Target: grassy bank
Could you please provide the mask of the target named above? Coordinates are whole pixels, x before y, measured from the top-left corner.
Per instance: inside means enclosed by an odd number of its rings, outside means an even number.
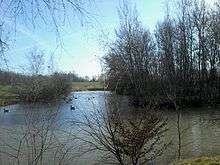
[[[16,94],[15,93],[15,87],[7,85],[0,85],[0,106],[2,106],[15,103],[18,102],[18,98]]]
[[[103,90],[104,88],[104,87],[103,83],[99,82],[73,82],[72,85],[72,90],[75,91],[94,91]]]
[[[178,162],[174,163],[174,165],[220,165],[220,156],[217,156],[213,157],[205,157],[197,158],[193,159],[185,160]]]

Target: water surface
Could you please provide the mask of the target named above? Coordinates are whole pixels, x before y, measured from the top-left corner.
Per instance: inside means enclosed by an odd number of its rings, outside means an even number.
[[[73,144],[77,146],[77,144],[70,135],[69,132],[73,133],[77,132],[77,127],[75,127],[73,121],[80,120],[85,115],[97,109],[105,109],[110,101],[113,99],[117,101],[121,109],[125,114],[130,109],[127,98],[125,97],[111,95],[111,92],[97,91],[76,92],[69,95],[69,99],[61,101],[57,103],[45,104],[18,104],[5,107],[2,107],[0,113],[0,126],[1,132],[0,136],[1,142],[1,148],[5,147],[4,150],[9,150],[10,152],[14,152],[10,147],[4,145],[6,144],[11,144],[15,145],[16,141],[14,140],[19,134],[28,124],[30,125],[29,121],[33,121],[32,126],[44,123],[46,123],[51,120],[51,114],[54,115],[52,119],[55,124],[51,132],[55,133],[57,138],[60,141],[68,141],[68,146]],[[220,109],[206,108],[198,108],[196,109],[185,109],[180,112],[181,147],[181,158],[188,158],[201,156],[220,155]],[[168,126],[167,124],[168,131],[166,135],[165,140],[167,143],[171,141],[171,145],[165,150],[163,155],[151,163],[156,164],[168,164],[172,162],[177,158],[178,144],[177,117],[177,113],[174,111],[169,111],[167,110],[163,112],[164,117],[168,119]],[[94,152],[88,153],[80,157],[77,154],[68,160],[67,164],[94,164],[99,156]],[[3,152],[0,156],[0,164],[5,163],[13,162],[13,159],[9,159]],[[49,152],[44,161],[48,164],[54,164],[55,160],[50,161],[51,157]],[[80,146],[76,149],[71,153],[73,156],[76,150],[79,154]],[[3,108],[10,109],[9,113],[4,113]],[[74,106],[74,110],[70,108]]]

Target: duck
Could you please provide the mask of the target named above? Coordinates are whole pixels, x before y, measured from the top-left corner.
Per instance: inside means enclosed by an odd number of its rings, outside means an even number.
[[[75,108],[72,104],[70,107],[71,110],[75,110]]]
[[[3,109],[4,113],[8,113],[10,111],[7,109]]]

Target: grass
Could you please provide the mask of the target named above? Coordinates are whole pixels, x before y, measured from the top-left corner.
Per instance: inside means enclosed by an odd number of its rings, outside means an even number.
[[[213,157],[205,157],[197,158],[186,160],[185,160],[178,162],[174,163],[174,165],[220,165],[220,156],[217,156]]]
[[[15,93],[15,88],[11,86],[7,85],[0,85],[0,106],[4,106],[9,104],[16,103],[18,101],[17,96]]]
[[[73,81],[72,86],[73,91],[95,91],[102,90],[104,89],[104,85],[100,82],[74,82]]]

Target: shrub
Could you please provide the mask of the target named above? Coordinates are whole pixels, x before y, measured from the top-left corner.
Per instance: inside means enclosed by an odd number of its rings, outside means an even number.
[[[21,101],[30,102],[43,102],[52,101],[64,96],[70,91],[71,86],[70,81],[66,77],[61,74],[55,73],[54,75],[48,76],[34,76],[29,79],[22,84],[22,85],[17,88],[17,93]]]

